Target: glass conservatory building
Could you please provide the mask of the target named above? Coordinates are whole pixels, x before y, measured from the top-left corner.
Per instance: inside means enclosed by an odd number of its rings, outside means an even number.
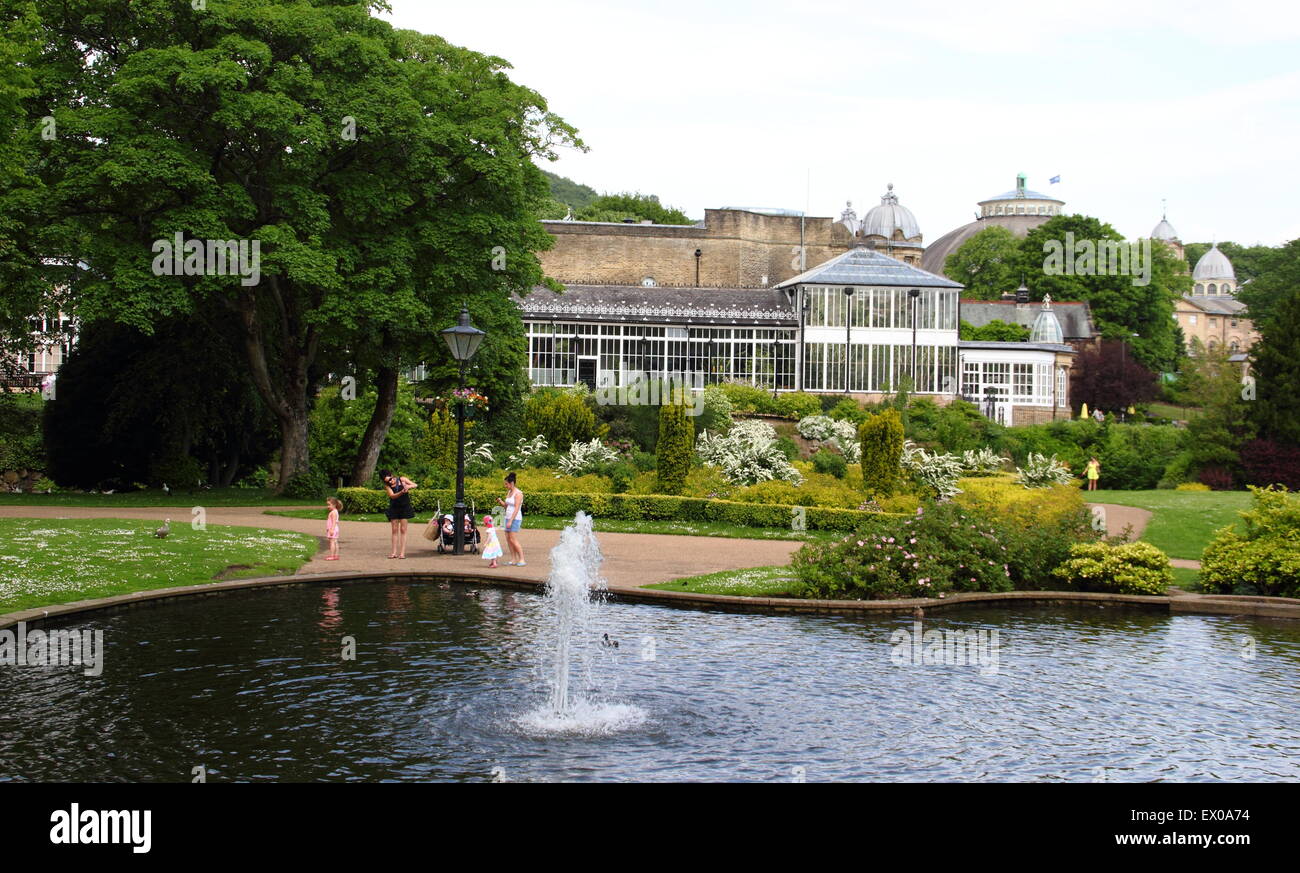
[[[690,288],[595,285],[570,285],[560,295],[539,288],[519,301],[527,336],[530,379],[534,385],[620,387],[646,377],[681,377],[696,387],[724,381],[747,382],[768,390],[848,393],[873,401],[909,382],[913,393],[934,396],[940,403],[959,395],[979,404],[987,416],[1011,424],[1068,416],[1067,374],[1074,352],[1063,340],[1048,303],[1028,343],[962,342],[959,335],[961,285],[865,247],[857,247],[772,288]]]

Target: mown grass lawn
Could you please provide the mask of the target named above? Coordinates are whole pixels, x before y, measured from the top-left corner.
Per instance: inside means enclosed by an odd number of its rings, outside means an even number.
[[[1084,495],[1089,502],[1112,503],[1150,510],[1154,514],[1140,538],[1164,550],[1170,557],[1197,560],[1217,529],[1240,521],[1238,513],[1249,508],[1252,495],[1248,492],[1229,491],[1185,492],[1169,490],[1131,491],[1100,490]]]
[[[719,572],[641,586],[650,589],[680,591],[695,593],[758,597],[788,596],[794,577],[789,566],[763,566],[759,567]]]
[[[134,507],[195,506],[265,506],[324,505],[324,499],[299,499],[276,495],[269,489],[230,488],[189,491],[173,488],[169,494],[156,489],[110,494],[59,492],[49,494],[0,492],[0,505],[7,506]]]
[[[194,530],[187,524],[173,524],[165,540],[154,537],[157,522],[113,519],[0,519],[0,613],[144,590],[205,583],[221,579],[293,573],[317,551],[317,538],[294,532],[254,528],[208,525],[206,530]]]
[[[823,531],[808,531],[798,532],[787,529],[746,527],[717,522],[606,519],[597,517],[593,521],[594,530],[601,532],[709,536],[730,538],[811,541],[830,540],[845,536],[845,532]],[[568,517],[550,517],[525,514],[525,528],[551,530],[560,530],[574,521]],[[322,510],[269,510],[264,514],[297,518],[324,519],[326,513]],[[341,516],[343,521],[386,522],[386,517],[381,513],[359,513]],[[433,512],[419,513],[411,523],[412,527],[428,524]],[[450,507],[444,509],[444,513],[450,514]],[[478,518],[487,513],[479,511]]]

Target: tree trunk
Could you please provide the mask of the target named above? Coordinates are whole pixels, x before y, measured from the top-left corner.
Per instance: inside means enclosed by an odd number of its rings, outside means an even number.
[[[276,277],[272,276],[266,280],[280,304],[282,314],[280,319],[281,339],[277,372],[278,379],[273,381],[266,353],[267,346],[259,324],[256,299],[249,291],[242,294],[237,304],[243,336],[243,344],[254,386],[267,407],[275,416],[279,424],[281,439],[279,474],[275,492],[282,493],[291,478],[309,469],[307,375],[310,362],[314,356],[319,337],[314,328],[309,326],[301,336],[292,328],[298,321],[284,314],[284,305]]]
[[[351,475],[350,484],[355,487],[363,487],[373,475],[377,460],[391,425],[397,403],[398,389],[398,370],[392,367],[379,367],[377,374],[377,402],[358,450]]]

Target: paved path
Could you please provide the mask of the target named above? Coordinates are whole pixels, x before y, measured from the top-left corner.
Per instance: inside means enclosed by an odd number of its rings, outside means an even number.
[[[1152,512],[1140,508],[1122,505],[1097,503],[1088,505],[1104,508],[1106,515],[1107,534],[1113,536],[1122,533],[1127,525],[1131,525],[1134,538],[1140,537],[1152,516]],[[1201,563],[1197,560],[1170,558],[1171,565],[1175,567],[1199,569]]]
[[[632,588],[687,576],[750,567],[787,564],[800,543],[793,541],[757,540],[691,536],[599,532],[597,536],[605,559],[602,569],[610,588]],[[478,555],[438,555],[435,543],[422,539],[423,523],[409,526],[406,560],[387,559],[391,546],[389,525],[381,522],[341,521],[339,561],[324,561],[324,511],[319,520],[264,514],[269,507],[207,507],[207,523],[291,530],[322,537],[322,548],[311,561],[299,568],[298,574],[416,570],[427,572],[435,568],[455,568],[456,572],[494,574]],[[0,506],[0,517],[47,518],[107,518],[138,519],[154,528],[170,517],[174,526],[188,523],[191,511],[184,507],[126,507]],[[501,572],[544,580],[550,572],[549,551],[558,542],[560,531],[526,529],[519,535],[528,565],[523,568],[501,566]]]

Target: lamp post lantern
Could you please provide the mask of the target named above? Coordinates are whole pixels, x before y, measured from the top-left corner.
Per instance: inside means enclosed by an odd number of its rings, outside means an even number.
[[[472,325],[467,307],[463,306],[456,325],[440,332],[447,344],[453,357],[459,363],[459,387],[464,390],[466,366],[477,351],[486,334]],[[454,538],[453,554],[461,556],[464,552],[464,522],[466,511],[464,495],[465,411],[463,402],[457,405],[458,439],[455,503],[453,512]]]

